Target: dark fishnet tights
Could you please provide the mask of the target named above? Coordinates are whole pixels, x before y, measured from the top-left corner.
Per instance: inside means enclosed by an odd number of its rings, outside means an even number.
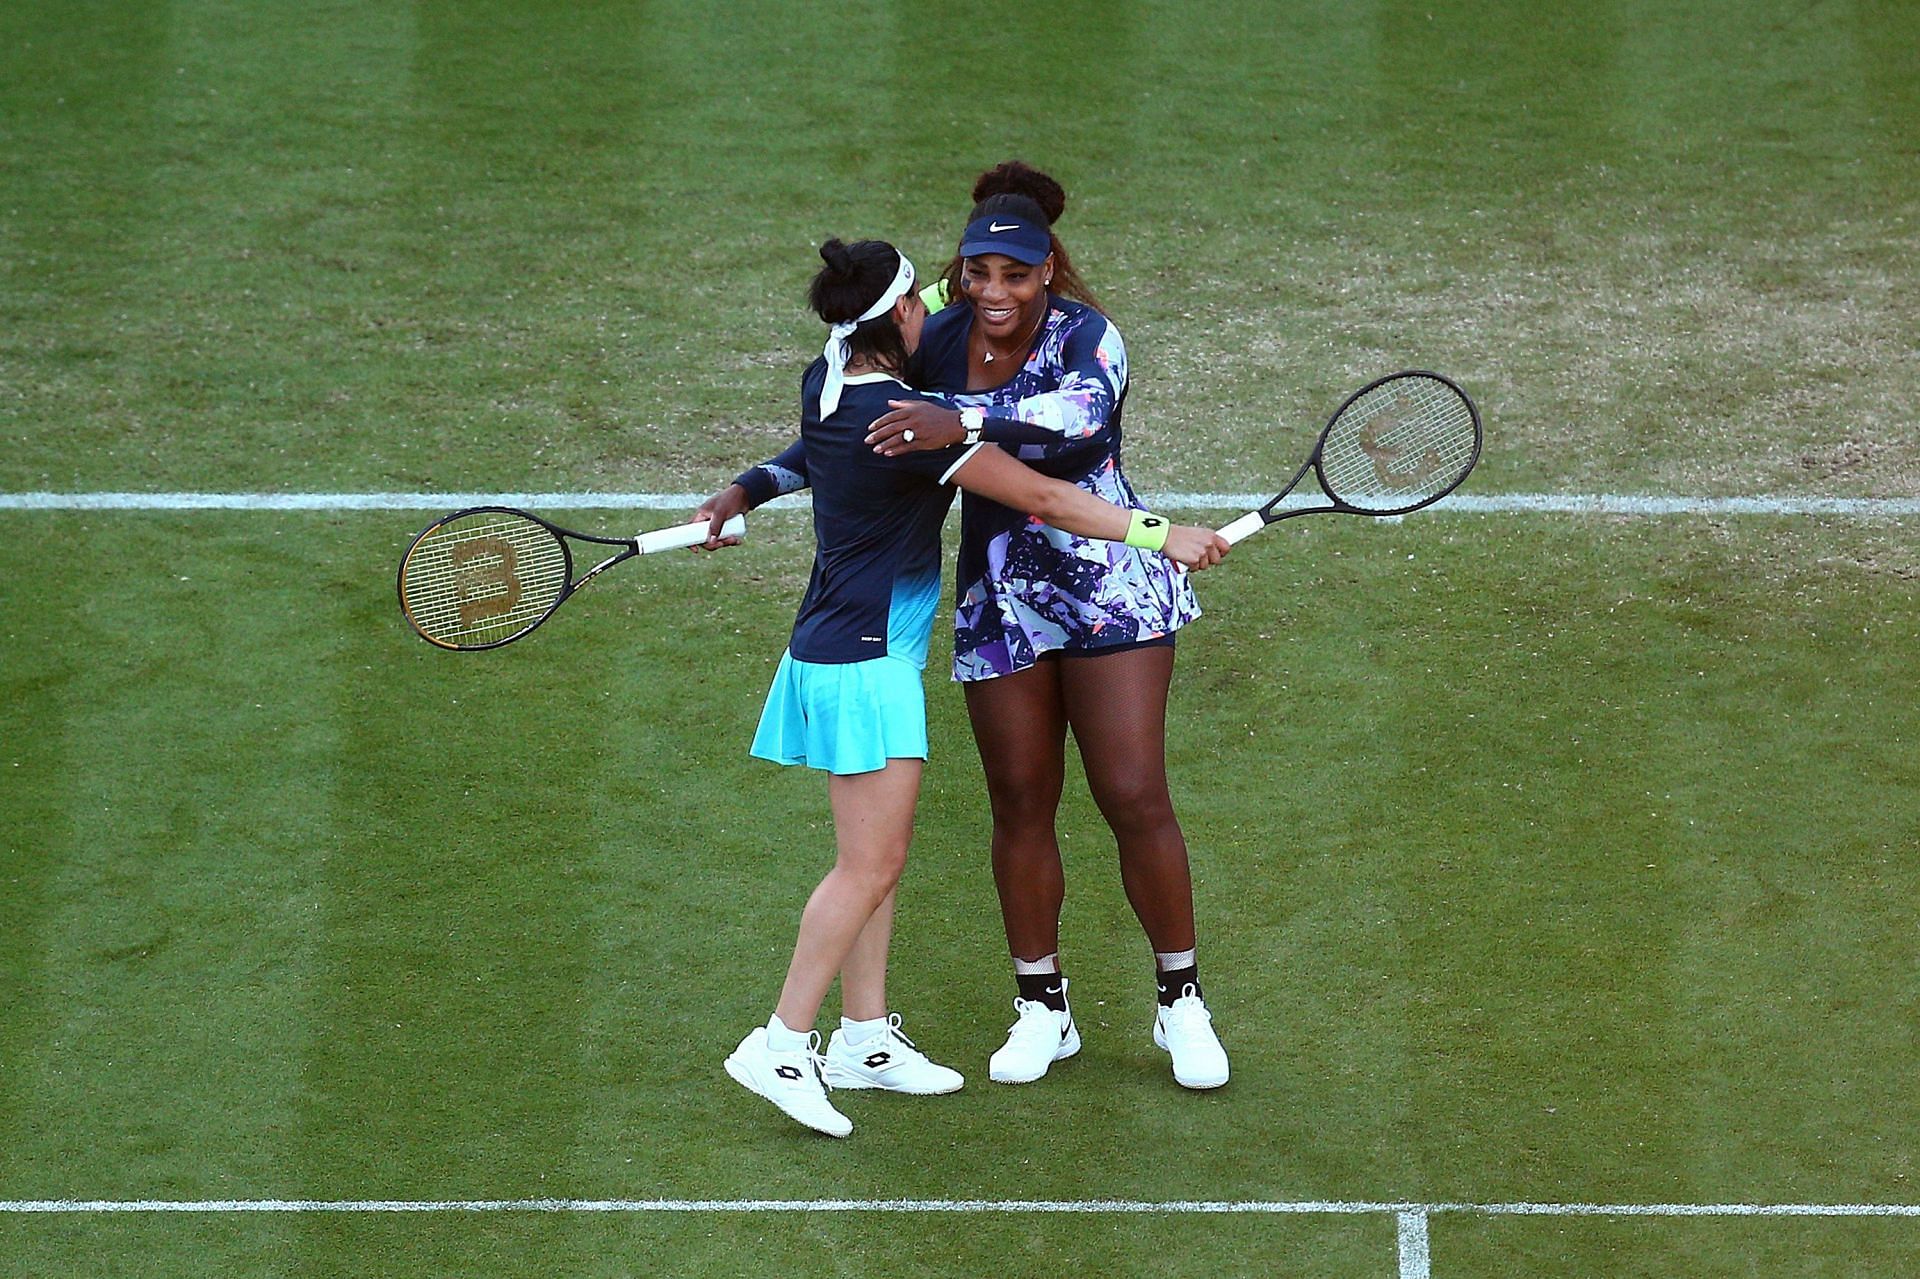
[[[1156,953],[1181,951],[1195,947],[1191,878],[1186,847],[1168,792],[1164,750],[1165,714],[1175,652],[1171,647],[1148,647],[1093,657],[1050,658],[1014,675],[965,684],[966,701],[986,775],[993,818],[992,861],[1008,942],[1014,957],[1036,959],[1056,951],[1066,884],[1054,824],[1064,781],[1066,733],[1070,727],[1081,754],[1091,794],[1117,840],[1124,890]]]

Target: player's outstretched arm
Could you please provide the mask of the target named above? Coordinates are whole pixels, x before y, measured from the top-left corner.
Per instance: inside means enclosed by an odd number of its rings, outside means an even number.
[[[949,478],[962,488],[1026,513],[1064,531],[1082,536],[1114,541],[1126,541],[1137,513],[1111,504],[1075,486],[1041,475],[994,446],[976,449]],[[1160,553],[1191,569],[1203,569],[1218,563],[1228,552],[1229,544],[1214,531],[1196,526],[1171,525]]]

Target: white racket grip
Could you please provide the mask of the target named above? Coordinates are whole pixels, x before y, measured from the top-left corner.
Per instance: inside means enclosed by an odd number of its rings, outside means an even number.
[[[1259,511],[1248,513],[1217,530],[1218,534],[1232,546],[1265,526],[1265,521]]]
[[[641,554],[685,548],[703,544],[707,540],[710,521],[702,519],[683,525],[644,533],[638,536],[636,543]],[[744,537],[746,524],[743,515],[736,514],[727,520],[721,529],[721,537]]]

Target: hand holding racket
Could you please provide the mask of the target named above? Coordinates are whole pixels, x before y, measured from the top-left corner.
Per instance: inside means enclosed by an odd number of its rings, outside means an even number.
[[[733,482],[704,501],[695,512],[694,521],[707,523],[710,535],[701,543],[696,543],[693,549],[712,550],[738,545],[744,528],[742,517],[751,507],[750,495],[740,483]]]
[[[448,650],[491,649],[524,637],[551,616],[565,600],[603,571],[637,555],[701,545],[709,539],[709,523],[705,519],[628,538],[599,537],[564,529],[528,512],[496,505],[465,509],[437,519],[413,539],[402,560],[398,576],[399,603],[407,620],[424,639]],[[576,543],[621,548],[575,578],[572,547]],[[725,522],[721,536],[736,538],[745,534],[745,518],[736,514]]]
[[[1478,412],[1466,394],[1453,381],[1431,372],[1407,371],[1380,378],[1351,395],[1333,415],[1304,464],[1287,485],[1267,503],[1218,530],[1230,545],[1268,525],[1296,515],[1327,512],[1396,517],[1431,505],[1458,488],[1477,462],[1483,438]],[[1278,509],[1311,468],[1329,504]]]

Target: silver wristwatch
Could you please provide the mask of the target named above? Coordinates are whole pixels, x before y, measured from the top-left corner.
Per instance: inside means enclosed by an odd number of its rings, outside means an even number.
[[[977,407],[966,407],[959,410],[960,421],[964,432],[964,443],[968,445],[978,444],[982,440],[986,415],[984,411]]]

